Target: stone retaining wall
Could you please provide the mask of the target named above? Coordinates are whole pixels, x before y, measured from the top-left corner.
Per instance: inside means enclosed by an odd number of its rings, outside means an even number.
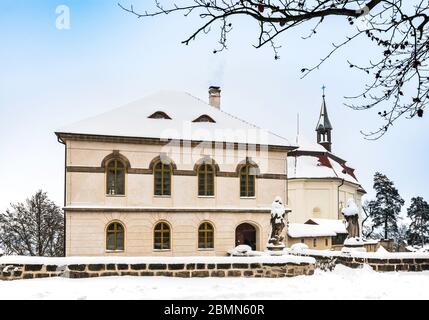
[[[265,277],[269,278],[288,277],[292,277],[300,275],[311,275],[314,273],[315,265],[311,263],[289,263],[215,263],[211,264],[201,263],[185,263],[181,264],[177,263],[165,264],[79,264],[63,266],[51,265],[20,265],[16,264],[8,265],[0,265],[0,280],[12,280],[56,277],[61,276],[71,278],[84,278],[114,276],[158,276],[187,278],[196,277],[249,277],[260,278]]]
[[[382,258],[368,258],[336,255],[330,256],[324,255],[308,254],[300,253],[299,256],[306,256],[316,258],[316,268],[324,270],[333,270],[336,264],[341,264],[351,268],[360,268],[365,264],[369,265],[376,271],[382,272],[405,271],[416,272],[429,270],[429,258],[388,258],[390,259]]]

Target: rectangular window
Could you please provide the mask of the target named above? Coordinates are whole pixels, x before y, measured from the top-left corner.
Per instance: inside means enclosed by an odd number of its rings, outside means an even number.
[[[314,239],[313,242],[313,247],[317,247],[317,239]]]

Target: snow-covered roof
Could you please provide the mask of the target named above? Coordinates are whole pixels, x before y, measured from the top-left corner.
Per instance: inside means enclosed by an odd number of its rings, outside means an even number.
[[[288,227],[288,235],[293,238],[313,237],[317,237],[336,236],[336,233],[330,229],[327,228],[319,225],[303,224],[294,223],[290,223]]]
[[[313,218],[309,220],[305,223],[310,225],[311,221],[317,224],[317,225],[321,226],[338,234],[339,233],[348,233],[346,229],[345,223],[341,220],[331,219],[325,219]]]
[[[291,143],[287,139],[260,128],[212,106],[201,100],[187,93],[171,91],[161,91],[124,106],[76,123],[57,130],[58,134],[83,134],[90,135],[166,139],[181,140],[226,142],[256,144],[285,147],[292,147]],[[164,112],[170,119],[153,119],[148,117],[157,112]],[[192,122],[203,116],[208,116],[216,122]]]
[[[292,155],[288,157],[288,174],[290,179],[297,178],[338,178],[355,184],[359,184],[358,180],[353,176],[345,171],[345,168],[338,162],[332,158],[328,156],[323,156],[326,163],[322,164],[319,156],[314,155],[302,155],[298,156]]]

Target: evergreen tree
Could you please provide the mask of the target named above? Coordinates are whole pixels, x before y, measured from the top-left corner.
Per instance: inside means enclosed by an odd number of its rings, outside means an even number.
[[[393,238],[398,232],[398,223],[397,225],[398,216],[404,203],[404,201],[399,194],[398,190],[394,187],[394,183],[384,175],[376,171],[374,178],[374,188],[376,192],[376,199],[369,202],[368,205],[371,220],[372,220],[374,228],[382,228],[384,232],[384,239]]]
[[[12,209],[7,209],[5,213],[0,213],[0,245],[4,250],[6,254],[11,254],[35,256],[62,256],[64,252],[64,216],[62,210],[50,200],[45,192],[39,191],[31,199],[27,199],[24,203],[11,204]]]
[[[429,238],[429,204],[421,197],[415,197],[411,199],[411,204],[407,211],[408,216],[412,221],[410,225],[409,229],[407,233],[407,239],[409,244],[414,245],[419,245],[424,246],[424,244],[428,242]]]

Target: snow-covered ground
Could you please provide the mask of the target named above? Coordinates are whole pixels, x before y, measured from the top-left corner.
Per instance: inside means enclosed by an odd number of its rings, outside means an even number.
[[[216,299],[346,299],[429,299],[429,272],[407,272],[376,273],[368,266],[362,269],[352,269],[340,265],[332,272],[325,272],[317,270],[314,276],[303,276],[292,278],[269,279],[259,278],[193,278],[189,279],[156,277],[124,277],[77,279],[56,278],[0,282],[0,300],[9,299],[168,299],[176,300],[197,299],[211,300]]]

